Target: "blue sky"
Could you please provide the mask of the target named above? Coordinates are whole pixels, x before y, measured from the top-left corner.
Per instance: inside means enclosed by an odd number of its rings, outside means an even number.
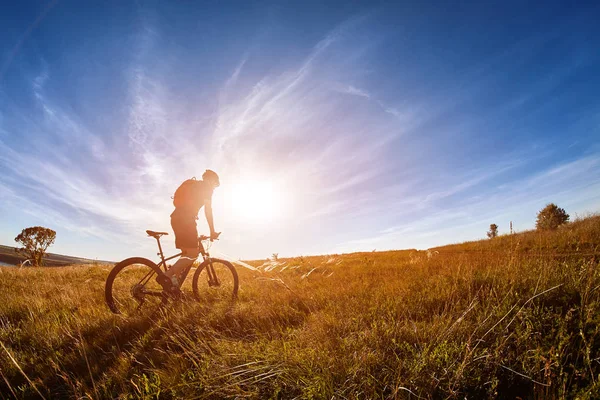
[[[598,3],[465,2],[440,6],[440,2],[200,2],[182,1],[28,1],[4,3],[0,21],[0,243],[11,245],[22,228],[34,225],[50,226],[59,233],[51,251],[87,257],[116,260],[133,255],[153,255],[155,243],[145,236],[144,229],[170,230],[171,196],[181,181],[211,168],[219,172],[223,183],[214,196],[216,227],[224,232],[216,251],[234,258],[262,258],[278,252],[280,256],[426,247],[482,238],[492,222],[505,234],[512,220],[516,230],[533,229],[537,210],[554,201],[573,216],[600,211],[600,32]],[[250,205],[260,199],[278,211],[261,215],[241,215],[240,198]],[[174,251],[172,235],[166,238],[167,252]],[[200,231],[208,230],[201,214]]]

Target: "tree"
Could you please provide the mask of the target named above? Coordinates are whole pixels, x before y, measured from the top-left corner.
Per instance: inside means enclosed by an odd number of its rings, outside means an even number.
[[[536,228],[539,230],[552,230],[565,223],[569,220],[570,216],[566,213],[564,209],[559,207],[553,203],[550,203],[537,213]]]
[[[22,248],[15,248],[16,252],[25,256],[30,259],[34,266],[43,266],[43,257],[48,247],[54,243],[56,236],[56,232],[51,229],[39,226],[24,228],[22,231],[14,240],[23,246]]]
[[[497,237],[498,233],[498,226],[495,224],[491,224],[490,227],[489,231],[487,233],[487,237],[491,239],[492,238]]]

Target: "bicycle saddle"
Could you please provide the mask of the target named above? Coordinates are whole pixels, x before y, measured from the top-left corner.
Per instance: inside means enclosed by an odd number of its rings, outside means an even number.
[[[149,230],[146,230],[147,235],[153,237],[157,239],[164,235],[168,235],[168,233],[166,232],[157,232]]]

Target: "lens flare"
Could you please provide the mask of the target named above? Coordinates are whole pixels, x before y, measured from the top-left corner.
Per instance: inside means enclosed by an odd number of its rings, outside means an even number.
[[[250,223],[263,224],[271,222],[282,216],[284,202],[283,193],[271,182],[259,180],[247,180],[233,185],[232,184],[229,201],[231,214],[240,220]]]

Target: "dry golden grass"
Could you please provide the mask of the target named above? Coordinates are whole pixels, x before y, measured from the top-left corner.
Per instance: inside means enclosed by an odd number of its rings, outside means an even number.
[[[430,252],[407,251],[366,253],[285,259],[262,265],[263,273],[238,267],[241,285],[238,303],[173,303],[155,317],[126,318],[111,314],[104,303],[103,288],[110,267],[0,268],[0,392],[2,398],[183,398],[323,398],[524,398],[600,398],[600,266],[600,216],[574,222],[554,232],[528,232],[489,240],[442,247]]]

